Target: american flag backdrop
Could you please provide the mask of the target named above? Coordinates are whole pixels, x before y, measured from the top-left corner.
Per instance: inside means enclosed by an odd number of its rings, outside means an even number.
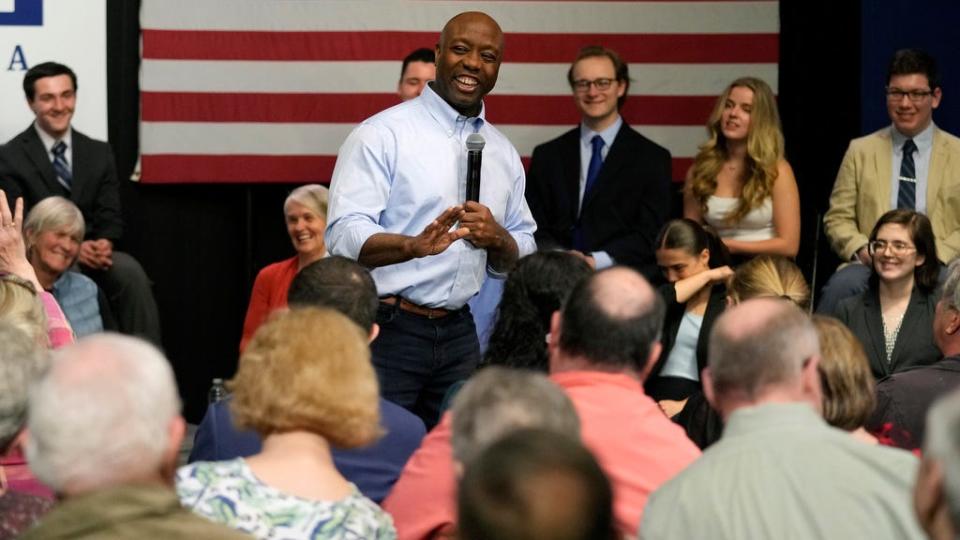
[[[358,122],[400,101],[395,92],[402,58],[417,47],[433,47],[445,22],[458,12],[481,9],[497,19],[506,34],[504,60],[495,90],[485,99],[488,119],[504,132],[526,159],[537,144],[554,138],[579,122],[565,74],[580,47],[597,43],[615,49],[629,63],[632,85],[622,113],[626,121],[673,153],[673,178],[681,180],[705,134],[703,126],[717,96],[736,76],[759,76],[777,90],[779,24],[778,1],[501,1],[479,2],[431,0],[398,1],[266,0],[142,0],[141,131],[142,183],[221,182],[329,182],[339,146]]]

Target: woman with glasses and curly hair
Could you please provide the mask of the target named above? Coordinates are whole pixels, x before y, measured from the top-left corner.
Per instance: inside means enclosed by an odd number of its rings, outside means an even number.
[[[915,366],[933,363],[941,356],[934,343],[932,332],[932,323],[937,300],[934,294],[939,276],[939,265],[933,231],[929,219],[924,215],[911,210],[896,209],[883,214],[874,227],[869,238],[868,248],[873,260],[868,290],[860,295],[844,299],[837,307],[836,316],[847,325],[863,344],[874,376],[878,378]]]
[[[753,77],[743,77],[732,82],[718,99],[707,125],[709,139],[702,144],[692,166],[688,171],[684,189],[684,217],[712,226],[719,234],[732,256],[746,258],[761,254],[795,256],[799,248],[800,225],[799,195],[793,171],[784,157],[784,142],[773,92],[765,82]]]

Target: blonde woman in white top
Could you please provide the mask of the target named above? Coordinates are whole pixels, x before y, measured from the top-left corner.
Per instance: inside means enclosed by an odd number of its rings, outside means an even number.
[[[800,234],[800,217],[798,189],[792,169],[784,158],[784,142],[773,92],[764,81],[751,77],[743,77],[730,84],[719,98],[707,124],[709,139],[701,146],[693,164],[687,173],[684,189],[684,217],[712,226],[718,233],[731,254],[740,258],[763,254],[793,257],[797,254]]]

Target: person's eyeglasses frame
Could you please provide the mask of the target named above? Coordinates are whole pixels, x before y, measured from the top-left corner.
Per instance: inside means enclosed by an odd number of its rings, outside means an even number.
[[[901,102],[905,96],[913,103],[921,103],[927,98],[934,95],[935,91],[933,90],[920,90],[916,89],[910,90],[904,90],[899,88],[886,86],[885,88],[885,92],[888,101],[896,103]]]
[[[916,246],[906,244],[902,244],[898,242],[889,242],[882,240],[874,240],[868,243],[868,251],[871,256],[884,253],[889,249],[892,254],[896,256],[902,256],[916,250]]]
[[[573,81],[572,86],[575,92],[580,93],[585,93],[589,92],[591,86],[595,86],[601,92],[609,90],[618,79],[605,77],[594,79],[595,80],[580,79]]]

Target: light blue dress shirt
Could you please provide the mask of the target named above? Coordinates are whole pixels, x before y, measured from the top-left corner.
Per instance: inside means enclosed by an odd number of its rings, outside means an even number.
[[[98,300],[98,287],[92,279],[78,272],[68,270],[62,274],[53,285],[51,292],[67,318],[77,338],[104,331]]]
[[[600,135],[604,142],[601,152],[601,158],[605,159],[623,123],[623,119],[618,115],[616,122],[600,132],[594,132],[582,123],[580,127],[580,161],[581,167],[579,189],[579,203],[582,207],[589,164],[592,157],[592,140],[595,135]],[[609,254],[604,251],[594,251],[590,255],[594,257],[597,270],[612,266],[616,263]]]
[[[918,148],[913,157],[916,175],[915,210],[920,213],[926,213],[926,192],[930,161],[932,152],[934,125],[932,121],[929,126],[912,139]],[[899,178],[903,154],[903,145],[908,138],[895,128],[891,126],[892,156],[892,166],[891,209],[897,208],[899,189]]]
[[[462,116],[427,85],[419,97],[388,109],[366,120],[350,134],[340,149],[331,184],[326,241],[332,254],[358,259],[362,246],[372,235],[383,232],[415,236],[449,207],[463,203],[466,191],[466,137],[477,131],[485,140],[481,172],[480,203],[488,207],[497,222],[512,235],[522,257],[535,251],[534,233],[536,225],[524,197],[525,177],[519,154],[503,134],[484,120],[485,107],[475,119]],[[488,253],[461,239],[440,254],[373,269],[372,273],[380,296],[399,295],[414,303],[435,308],[458,309],[477,293],[485,277]]]

